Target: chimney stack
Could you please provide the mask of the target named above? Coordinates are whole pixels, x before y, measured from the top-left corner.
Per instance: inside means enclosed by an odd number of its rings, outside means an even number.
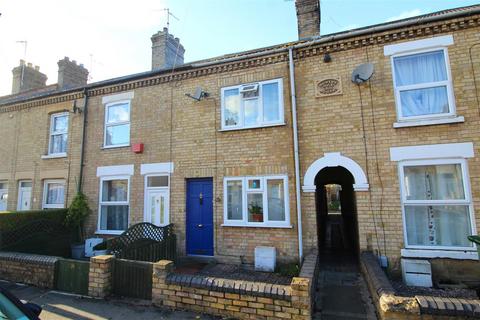
[[[75,60],[70,61],[68,57],[66,57],[63,59],[58,61],[58,88],[61,89],[66,88],[70,88],[82,86],[87,84],[89,71],[81,64],[77,65]]]
[[[39,66],[34,66],[30,63],[26,64],[24,60],[20,60],[20,65],[16,67],[12,70],[13,77],[12,86],[12,94],[16,94],[33,89],[38,89],[46,86],[47,76],[39,71]]]
[[[174,38],[174,36],[168,33],[168,29],[163,27],[163,31],[159,31],[151,37],[152,45],[152,70],[156,70],[173,68],[175,66],[182,65],[184,62],[184,55],[185,49],[180,43],[179,38]]]
[[[320,5],[319,0],[296,0],[297,23],[298,25],[298,34],[299,40],[317,36],[320,36],[320,23],[321,19],[320,14]]]

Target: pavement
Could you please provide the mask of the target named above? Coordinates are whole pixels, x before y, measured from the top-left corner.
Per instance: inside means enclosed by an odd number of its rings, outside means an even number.
[[[43,320],[58,320],[62,319],[89,320],[123,319],[146,320],[154,319],[156,320],[179,319],[212,320],[221,318],[192,312],[178,311],[172,311],[165,309],[154,307],[147,301],[125,299],[125,300],[120,299],[102,300],[56,292],[54,291],[41,289],[34,287],[22,285],[1,281],[0,285],[4,286],[20,299],[40,305],[44,309],[39,317]]]

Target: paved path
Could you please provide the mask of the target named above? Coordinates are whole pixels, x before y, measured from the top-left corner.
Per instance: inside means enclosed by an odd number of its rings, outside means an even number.
[[[320,255],[320,271],[317,286],[317,291],[315,313],[313,319],[332,320],[344,320],[365,319],[372,320],[377,319],[375,313],[366,284],[361,274],[355,259],[349,255],[336,254]]]
[[[62,294],[51,291],[42,290],[34,287],[25,286],[21,286],[1,281],[0,284],[8,289],[20,299],[35,303],[42,306],[43,310],[40,316],[42,320],[58,320],[62,319],[89,320],[123,319],[144,320],[156,320],[179,319],[184,320],[195,319],[207,320],[220,319],[211,316],[190,312],[175,311],[174,312],[153,307],[145,303],[141,304],[140,302],[113,300],[107,301]]]

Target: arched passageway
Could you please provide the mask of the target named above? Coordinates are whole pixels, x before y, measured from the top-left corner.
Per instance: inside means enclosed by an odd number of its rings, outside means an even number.
[[[316,192],[316,203],[318,234],[318,246],[321,253],[357,254],[359,250],[358,239],[358,231],[354,187],[354,179],[351,173],[342,166],[322,168],[315,178]]]

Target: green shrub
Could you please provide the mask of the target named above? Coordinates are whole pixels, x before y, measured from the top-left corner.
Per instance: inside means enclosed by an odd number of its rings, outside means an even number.
[[[296,277],[298,276],[300,272],[300,268],[298,263],[290,263],[286,264],[281,264],[277,265],[277,268],[276,272],[283,276],[290,277]]]
[[[16,229],[25,224],[29,223],[34,220],[40,219],[44,219],[51,220],[54,222],[62,223],[65,219],[67,213],[67,209],[53,209],[51,210],[38,210],[20,211],[0,212],[0,232],[4,232],[9,231]]]
[[[70,228],[76,230],[77,234],[77,241],[83,243],[85,239],[84,228],[84,222],[87,217],[91,212],[91,210],[88,205],[87,198],[83,193],[79,192],[76,195],[68,209],[65,221],[65,225]]]

